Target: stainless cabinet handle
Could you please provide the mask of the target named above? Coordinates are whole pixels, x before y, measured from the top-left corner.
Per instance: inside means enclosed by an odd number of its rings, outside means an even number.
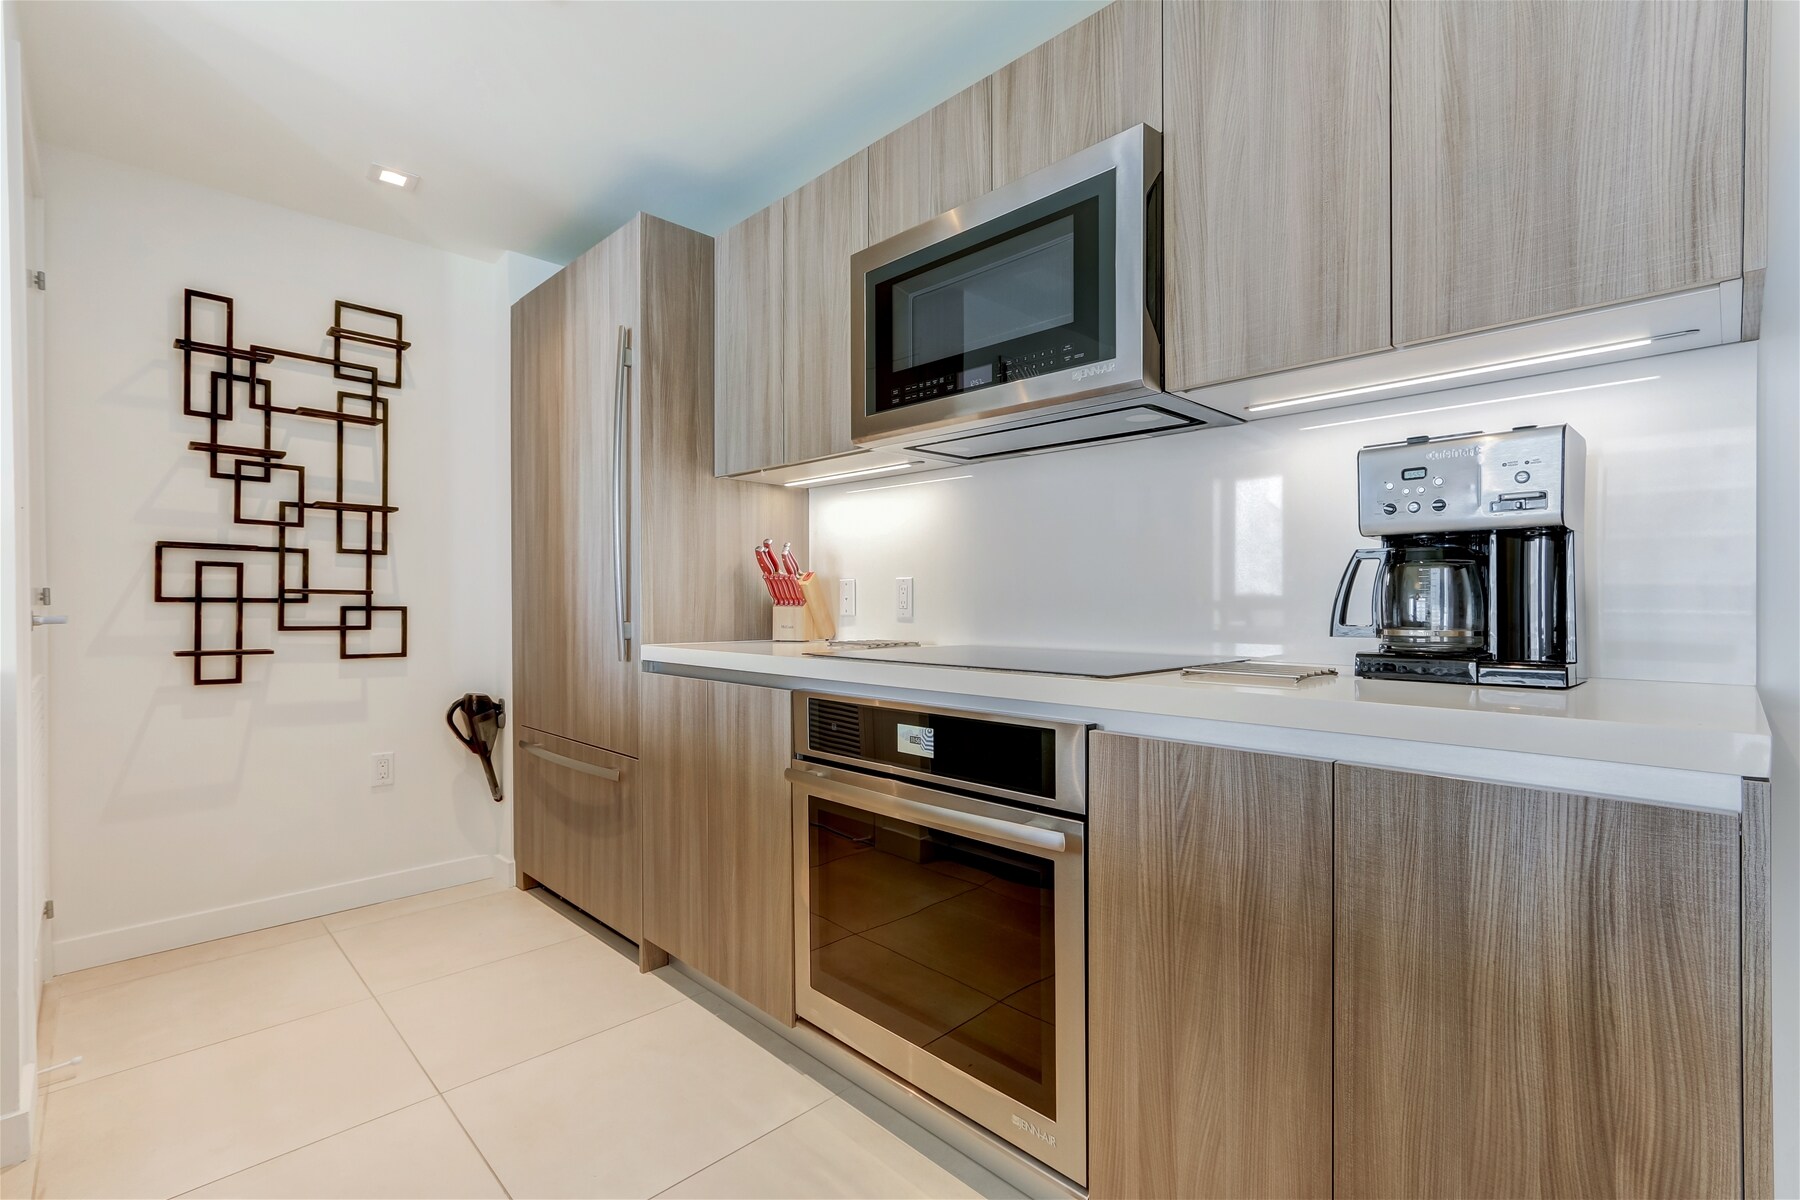
[[[521,749],[534,756],[558,765],[614,782],[619,781],[622,776],[619,770],[599,766],[553,752],[540,744],[521,739],[518,744]]]
[[[1068,851],[1067,836],[1062,832],[980,814],[960,812],[894,795],[872,792],[832,779],[818,791],[832,793],[848,802],[887,815],[928,825],[1025,850],[1058,854]],[[810,770],[802,771],[791,768],[785,773],[789,782],[813,788],[809,778],[819,778],[820,773]]]
[[[62,625],[68,623],[68,618],[63,615],[44,615],[32,614],[31,619],[32,627],[56,625]]]
[[[621,325],[618,330],[617,362],[613,419],[613,539],[615,604],[618,654],[621,662],[629,661],[632,636],[627,572],[628,554],[627,542],[633,528],[629,516],[630,489],[627,485],[628,445],[628,384],[632,353],[630,327]]]

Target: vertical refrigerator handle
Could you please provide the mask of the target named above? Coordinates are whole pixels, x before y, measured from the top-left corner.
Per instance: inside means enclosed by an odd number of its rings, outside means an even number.
[[[627,573],[632,522],[629,511],[631,491],[627,481],[629,402],[629,374],[632,352],[630,327],[621,325],[618,330],[618,341],[613,420],[613,555],[616,628],[618,654],[622,662],[629,661],[633,635],[629,604],[629,585]]]

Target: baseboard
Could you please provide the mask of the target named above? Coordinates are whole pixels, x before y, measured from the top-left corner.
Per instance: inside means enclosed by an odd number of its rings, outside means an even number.
[[[32,1126],[34,1111],[30,1109],[23,1109],[0,1116],[0,1166],[9,1166],[25,1160],[30,1154],[32,1146]],[[35,1071],[35,1062],[31,1066]]]
[[[492,856],[494,865],[493,876],[496,880],[508,885],[514,885],[517,881],[517,873],[516,860],[511,857],[496,854]]]
[[[337,912],[347,909],[499,876],[495,855],[476,855],[131,926],[54,941],[54,960],[59,974]]]

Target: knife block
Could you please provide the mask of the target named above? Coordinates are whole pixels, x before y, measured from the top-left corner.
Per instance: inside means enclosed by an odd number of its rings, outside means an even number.
[[[836,628],[822,582],[816,576],[798,580],[805,599],[805,605],[775,605],[772,610],[772,640],[778,642],[799,642],[828,640],[836,636]]]

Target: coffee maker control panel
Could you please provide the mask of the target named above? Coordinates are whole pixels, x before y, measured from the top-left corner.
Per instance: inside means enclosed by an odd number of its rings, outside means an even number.
[[[1358,455],[1359,529],[1364,536],[1536,527],[1574,527],[1584,506],[1585,442],[1566,424],[1433,439],[1419,438],[1364,448]]]

